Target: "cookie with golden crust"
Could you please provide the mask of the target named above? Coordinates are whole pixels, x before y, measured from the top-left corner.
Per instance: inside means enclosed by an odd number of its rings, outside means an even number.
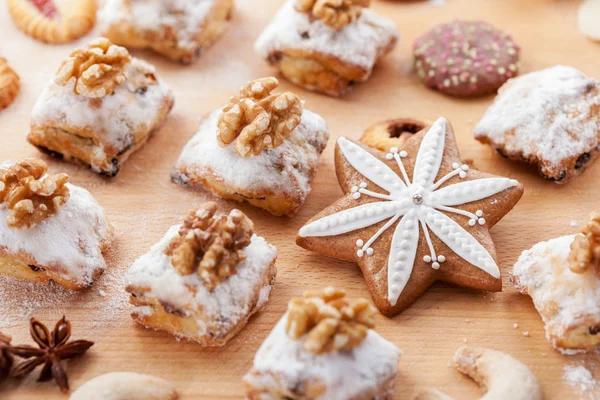
[[[20,78],[16,73],[8,64],[6,59],[0,57],[0,110],[1,110],[9,106],[15,99],[19,92],[20,86]]]
[[[429,127],[432,123],[410,118],[397,118],[376,123],[365,130],[359,141],[368,146],[383,151],[388,151],[392,148],[402,148],[408,139],[413,135]]]
[[[47,166],[42,160],[23,160],[16,164],[9,162],[0,163],[0,274],[18,280],[36,283],[46,283],[51,280],[66,288],[76,290],[83,289],[91,285],[105,270],[106,264],[103,253],[107,251],[113,239],[113,229],[107,220],[103,209],[86,189],[66,183],[67,175],[61,174],[52,176],[47,174]]]
[[[126,290],[130,295],[130,303],[135,306],[132,315],[134,320],[149,328],[166,331],[178,337],[196,341],[204,346],[222,346],[241,330],[252,315],[264,308],[275,282],[277,250],[262,237],[254,234],[251,221],[239,210],[232,210],[229,215],[218,212],[215,202],[209,202],[190,212],[183,223],[172,226],[161,240],[133,263],[125,277]]]
[[[325,18],[316,18],[314,13],[299,11],[297,3],[304,3],[300,1],[288,0],[277,13],[272,21],[265,29],[255,43],[255,48],[258,54],[278,69],[285,78],[293,83],[306,89],[337,97],[342,95],[355,83],[364,82],[368,80],[377,61],[393,49],[400,36],[394,23],[365,8],[353,19],[348,19],[348,23],[338,28],[330,26]]]
[[[543,70],[532,72],[510,80],[501,87],[494,102],[487,110],[475,128],[474,133],[476,139],[494,148],[500,155],[513,160],[523,161],[534,165],[545,179],[558,184],[564,184],[580,175],[600,154],[600,82],[586,75],[573,67],[559,65]]]
[[[60,67],[58,73],[40,95],[32,112],[28,141],[43,151],[68,161],[89,166],[94,172],[107,176],[115,176],[129,156],[144,145],[153,133],[162,127],[174,103],[174,97],[169,87],[160,80],[153,66],[141,60],[131,57],[125,48],[114,45],[104,37],[91,42],[88,46],[73,51]]]
[[[128,0],[108,0],[103,9],[99,13],[99,18],[102,34],[115,43],[130,48],[150,49],[172,60],[186,64],[190,63],[199,57],[201,53],[215,42],[228,26],[233,6],[233,0],[170,0],[166,1]]]
[[[311,190],[311,183],[316,174],[322,153],[326,146],[329,136],[326,124],[321,116],[304,108],[300,99],[291,92],[278,93],[272,92],[278,85],[276,78],[268,77],[247,83],[225,108],[213,112],[201,120],[199,130],[186,145],[172,171],[172,179],[175,183],[188,186],[201,186],[220,197],[241,202],[245,201],[278,216],[285,215],[291,216],[301,207]],[[283,112],[276,109],[284,104]]]
[[[300,229],[296,241],[301,247],[329,256],[358,263],[362,271],[375,304],[384,315],[391,317],[406,309],[434,282],[440,280],[479,290],[501,291],[502,282],[489,229],[511,210],[523,194],[523,187],[515,180],[482,173],[461,163],[450,122],[440,117],[430,128],[412,136],[401,150],[393,148],[387,153],[365,147],[342,137],[338,139],[335,153],[336,175],[345,196],[312,218]]]
[[[96,22],[96,2],[92,0],[7,0],[8,11],[17,26],[30,36],[40,41],[54,44],[70,42],[82,37],[90,31]]]

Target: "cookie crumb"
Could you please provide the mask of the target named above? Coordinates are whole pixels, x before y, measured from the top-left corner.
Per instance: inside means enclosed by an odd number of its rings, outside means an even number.
[[[579,227],[579,224],[577,220],[573,219],[570,222],[570,226],[573,228],[575,228]]]
[[[514,329],[516,329],[520,326],[519,325],[518,323],[514,323],[513,326]]]
[[[526,337],[529,337],[530,335],[528,331],[524,331],[523,333],[522,331],[522,335]]]
[[[465,344],[468,342],[467,338],[464,338],[463,341]]]
[[[593,377],[591,372],[583,364],[578,366],[564,366],[563,378],[566,382],[566,383],[575,388],[579,391],[580,395],[591,392],[597,387],[597,381]]]
[[[469,318],[466,318],[465,321],[465,323],[469,323],[470,322]]]

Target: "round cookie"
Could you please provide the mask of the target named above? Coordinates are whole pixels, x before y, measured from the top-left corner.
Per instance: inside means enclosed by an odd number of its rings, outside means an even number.
[[[392,148],[402,148],[409,137],[427,128],[431,125],[431,123],[410,118],[397,118],[376,123],[365,130],[359,141],[364,144],[370,147],[375,148],[381,151],[388,151]]]
[[[421,81],[427,86],[453,96],[468,97],[477,96],[493,93],[505,82],[518,74],[520,48],[509,35],[482,21],[474,21],[457,20],[436,26],[417,39],[413,45],[414,61],[414,67]]]
[[[95,24],[96,16],[96,0],[7,0],[7,8],[14,22],[19,28],[32,37],[40,41],[53,44],[71,42],[87,34]]]
[[[0,57],[0,110],[1,110],[9,106],[14,100],[18,94],[20,86],[20,81],[19,77],[12,68],[11,69],[7,62],[5,58]]]

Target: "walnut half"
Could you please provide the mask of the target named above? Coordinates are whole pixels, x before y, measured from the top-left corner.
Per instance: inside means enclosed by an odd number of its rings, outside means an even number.
[[[343,290],[331,287],[327,287],[321,291],[306,291],[303,298],[293,298],[288,305],[288,316],[286,331],[289,337],[296,340],[307,334],[306,338],[303,344],[303,348],[316,354],[334,351],[349,350],[359,345],[366,337],[369,329],[374,328],[375,308],[365,299],[347,299]]]
[[[581,231],[582,235],[576,236],[571,244],[571,251],[569,255],[569,266],[571,270],[576,273],[582,273],[592,266],[598,270],[600,263],[600,212],[594,212],[590,217],[590,221],[582,227]]]
[[[322,20],[324,24],[334,29],[339,30],[358,19],[362,13],[362,9],[370,6],[370,0],[296,0],[295,5],[296,10],[306,13],[310,13],[313,17]]]
[[[243,249],[249,245],[253,234],[253,223],[247,216],[237,209],[232,210],[228,215],[217,215],[217,205],[213,202],[207,202],[197,209],[191,211],[185,219],[177,235],[173,238],[165,251],[166,255],[171,256],[173,267],[182,275],[189,275],[196,271],[206,287],[212,290],[228,277],[236,273],[236,266],[246,258]]]
[[[100,38],[91,42],[87,47],[75,50],[70,54],[69,58],[64,61],[59,69],[55,78],[55,82],[60,85],[65,86],[74,79],[75,83],[74,90],[76,94],[91,98],[101,98],[113,93],[114,89],[126,81],[125,66],[132,60],[126,48],[112,44],[107,38]]]
[[[63,173],[46,177],[47,169],[46,163],[38,159],[26,159],[6,169],[0,169],[0,204],[6,203],[9,210],[13,211],[7,215],[7,225],[12,228],[30,228],[54,214],[65,204],[70,195],[69,189],[66,185],[69,176]]]
[[[290,92],[278,94],[271,93],[280,83],[273,76],[252,81],[241,88],[239,95],[231,98],[229,103],[223,110],[218,122],[217,140],[220,146],[224,147],[235,141],[234,148],[239,155],[245,158],[258,155],[265,149],[272,149],[280,146],[293,130],[297,127],[300,122],[303,111],[303,104],[296,95]]]

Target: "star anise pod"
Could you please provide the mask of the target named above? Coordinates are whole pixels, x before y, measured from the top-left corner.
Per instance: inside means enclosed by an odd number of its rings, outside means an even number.
[[[13,359],[12,348],[10,344],[11,340],[11,337],[3,334],[4,333],[0,332],[0,384],[8,377],[13,364]]]
[[[30,321],[30,333],[33,339],[38,344],[39,348],[27,345],[17,346],[12,347],[13,354],[19,357],[29,359],[16,366],[11,375],[16,378],[22,378],[29,374],[39,365],[43,365],[38,381],[43,382],[54,378],[63,393],[69,391],[68,378],[61,363],[61,360],[69,359],[85,353],[94,343],[90,341],[83,340],[79,340],[68,342],[71,335],[71,324],[63,317],[57,322],[53,331],[49,332],[48,328],[42,323],[33,317]]]

